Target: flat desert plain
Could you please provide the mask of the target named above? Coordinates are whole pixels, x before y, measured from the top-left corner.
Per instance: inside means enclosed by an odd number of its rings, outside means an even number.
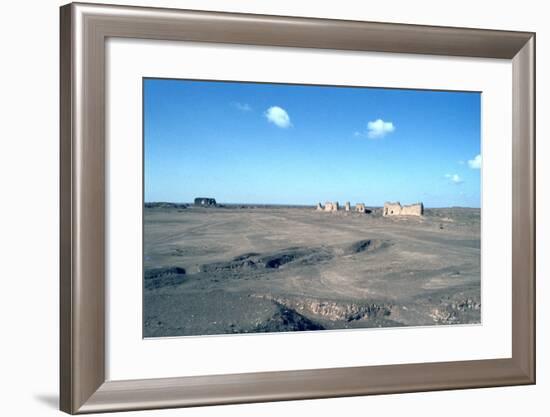
[[[479,323],[481,319],[480,280],[480,210],[465,208],[426,209],[423,216],[383,217],[381,208],[373,208],[370,214],[341,211],[331,213],[316,211],[313,207],[239,206],[204,208],[181,205],[160,204],[144,208],[144,270],[143,325],[144,337],[154,337],[407,326],[417,326]]]

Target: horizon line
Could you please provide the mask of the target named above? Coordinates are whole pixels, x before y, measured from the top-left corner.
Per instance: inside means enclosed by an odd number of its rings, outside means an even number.
[[[254,205],[259,206],[292,206],[311,207],[315,207],[317,203],[310,204],[288,203],[267,203],[245,202],[218,202],[217,200],[216,204],[221,205],[245,205],[250,206]],[[424,208],[436,209],[441,208],[462,208],[481,209],[481,207],[469,206],[454,205],[444,206],[428,206],[420,201],[413,203],[404,204],[399,201],[389,201],[386,203],[393,203],[391,204],[399,203],[403,205],[406,205],[422,203],[424,206]],[[164,203],[169,204],[185,204],[194,205],[194,201],[166,201],[158,200],[156,201],[144,201],[143,205],[148,204],[160,204]],[[364,203],[360,203],[365,205],[365,207],[376,208],[382,208],[384,205],[371,205]],[[353,206],[354,204],[349,203]],[[322,204],[324,203],[318,202]]]

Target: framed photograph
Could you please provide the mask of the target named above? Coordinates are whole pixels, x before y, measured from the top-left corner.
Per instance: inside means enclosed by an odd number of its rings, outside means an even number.
[[[535,33],[88,4],[61,6],[61,214],[60,375],[61,409],[70,414],[529,384],[535,384]]]

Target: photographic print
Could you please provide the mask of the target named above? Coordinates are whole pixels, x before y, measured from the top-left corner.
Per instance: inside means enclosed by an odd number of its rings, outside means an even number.
[[[481,323],[480,225],[481,221],[481,93],[473,92],[143,78],[143,337],[162,337],[472,324]]]

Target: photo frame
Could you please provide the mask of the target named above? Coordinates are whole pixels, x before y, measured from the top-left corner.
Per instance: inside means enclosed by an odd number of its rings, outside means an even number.
[[[72,3],[61,8],[60,47],[60,327],[60,408],[71,414],[97,412],[303,399],[528,384],[535,384],[535,33],[271,16]],[[495,58],[510,60],[513,68],[512,253],[512,358],[250,373],[117,381],[106,380],[105,329],[105,227],[106,223],[105,204],[105,41],[112,37],[363,51]]]

